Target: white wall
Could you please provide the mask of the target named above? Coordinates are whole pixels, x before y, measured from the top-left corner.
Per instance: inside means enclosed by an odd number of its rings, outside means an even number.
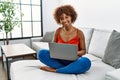
[[[65,4],[69,4],[73,5],[76,10],[78,14],[78,17],[75,23],[74,24],[75,26],[80,27],[90,27],[102,29],[115,29],[119,31],[120,31],[120,0],[49,0],[51,1],[47,0],[44,0],[44,4],[48,5],[43,7],[44,9],[44,14],[43,18],[44,22],[44,31],[45,31],[44,33],[49,30],[50,31],[55,29],[60,25],[57,25],[53,18],[53,11],[57,6]]]
[[[43,0],[43,32],[45,33],[47,31],[52,31],[56,29],[58,25],[56,23],[53,17],[53,13],[55,8],[57,7],[55,6],[58,6],[60,2],[59,1],[61,0]]]

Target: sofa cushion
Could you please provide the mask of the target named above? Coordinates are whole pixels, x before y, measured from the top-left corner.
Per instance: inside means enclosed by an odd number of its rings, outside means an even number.
[[[20,60],[22,61],[17,61],[12,63],[10,69],[11,80],[77,80],[76,77],[76,75],[72,74],[62,74],[50,72],[44,71],[40,69],[40,66],[46,66],[43,64],[38,60]]]
[[[112,31],[104,30],[94,29],[92,37],[89,48],[88,53],[92,54],[98,57],[103,58],[103,57],[105,53],[105,49],[107,45],[107,43],[111,34]]]
[[[50,32],[46,32],[42,39],[39,41],[46,42],[51,42],[53,38],[54,34],[54,31]]]
[[[82,30],[84,34],[85,38],[86,50],[88,52],[89,45],[91,40],[92,34],[94,29],[92,28],[80,27],[78,29]]]
[[[92,62],[90,70],[83,74],[78,74],[77,77],[78,80],[105,80],[105,74],[108,72],[115,70],[116,69],[106,64],[100,60],[97,60]]]
[[[120,33],[114,30],[113,31],[111,35],[108,43],[106,48],[104,58],[103,56],[103,61],[108,64],[116,68],[120,68]]]
[[[32,42],[32,48],[36,51],[38,52],[40,49],[49,49],[48,44],[48,42]]]
[[[115,69],[115,70],[108,72],[105,77],[105,80],[120,80],[120,69]]]
[[[99,58],[91,54],[87,54],[83,55],[83,57],[87,57],[91,62],[99,60],[101,60],[101,58]]]
[[[48,79],[53,80],[89,80],[87,79],[92,80],[104,80],[105,76],[106,73],[110,71],[115,70],[114,68],[104,63],[100,60],[99,60],[92,62],[92,65],[89,71],[85,72],[87,73],[80,74],[74,75],[76,74],[63,74],[50,72],[44,71],[39,69],[40,66],[44,66],[44,64],[43,64],[38,60],[20,60],[22,61],[17,61],[12,63],[10,69],[11,80],[39,80],[37,79],[42,80],[50,80]]]

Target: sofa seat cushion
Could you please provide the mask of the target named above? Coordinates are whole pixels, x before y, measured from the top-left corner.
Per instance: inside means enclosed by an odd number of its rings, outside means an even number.
[[[115,68],[111,67],[111,66],[104,63],[100,60],[95,60],[97,61],[93,61],[91,67],[89,71],[83,74],[78,74],[77,77],[78,80],[105,80],[105,74],[110,71],[115,70]]]
[[[76,75],[72,74],[62,74],[50,72],[44,71],[39,69],[39,68],[42,64],[43,67],[45,65],[39,62],[41,61],[37,60],[20,60],[22,61],[18,61],[11,63],[10,71],[11,79],[12,80],[76,80]]]
[[[120,68],[118,69],[116,69],[112,71],[107,73],[105,79],[108,80],[120,80]]]
[[[102,59],[95,56],[91,54],[87,54],[83,55],[83,56],[88,58],[91,62],[99,60],[103,60]]]
[[[54,80],[89,80],[87,79],[92,80],[104,80],[105,76],[105,75],[107,72],[115,70],[116,69],[104,63],[100,60],[93,61],[90,70],[83,74],[76,74],[78,75],[72,74],[64,74],[49,72],[41,70],[38,68],[42,65],[43,66],[45,65],[43,64],[38,60],[20,60],[22,61],[18,61],[11,63],[10,71],[11,79],[12,80],[39,80],[37,79],[42,80],[51,80],[49,79]]]
[[[48,42],[32,42],[32,48],[36,51],[38,52],[40,49],[49,49],[48,44]]]

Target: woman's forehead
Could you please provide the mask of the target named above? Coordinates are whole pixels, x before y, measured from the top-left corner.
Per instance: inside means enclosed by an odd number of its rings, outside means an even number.
[[[59,16],[61,17],[70,16],[68,15],[64,13],[63,13]]]

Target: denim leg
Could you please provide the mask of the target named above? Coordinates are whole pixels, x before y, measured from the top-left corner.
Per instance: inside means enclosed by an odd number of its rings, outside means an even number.
[[[60,60],[50,58],[50,54],[49,50],[48,50],[42,49],[44,50],[40,50],[38,53],[38,59],[43,63],[48,66],[52,68],[60,68],[65,66],[58,61]]]
[[[59,73],[72,74],[78,74],[83,73],[89,70],[91,66],[91,63],[89,59],[85,57],[82,57],[77,60],[64,67],[57,69],[56,72]]]

